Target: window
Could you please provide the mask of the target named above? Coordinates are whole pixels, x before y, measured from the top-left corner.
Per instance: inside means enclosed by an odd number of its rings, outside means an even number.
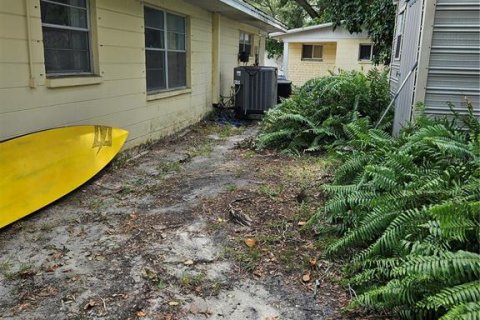
[[[323,46],[319,45],[303,45],[302,50],[302,60],[322,60],[323,58]]]
[[[252,51],[253,35],[248,33],[242,32],[240,32],[239,50],[239,54],[244,54],[250,56],[252,56]]]
[[[404,24],[405,8],[403,8],[399,14],[397,18],[396,35],[394,51],[394,58],[396,59],[400,59],[402,43],[402,38],[403,34]]]
[[[40,0],[44,49],[46,75],[88,74],[92,72],[91,61],[90,37],[89,14],[87,0]]]
[[[359,49],[359,60],[372,60],[373,56],[373,45],[371,44],[360,44]]]
[[[187,86],[186,68],[187,64],[186,57],[186,18],[178,15],[173,14],[163,11],[145,7],[144,12],[145,26],[146,70],[147,92],[151,93],[165,90],[183,88]]]

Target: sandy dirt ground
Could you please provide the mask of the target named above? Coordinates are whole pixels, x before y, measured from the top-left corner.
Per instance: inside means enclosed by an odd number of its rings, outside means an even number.
[[[42,210],[0,231],[0,319],[7,319],[247,319],[350,319],[340,309],[350,301],[349,293],[339,283],[339,267],[318,257],[325,245],[304,223],[324,200],[319,186],[329,180],[328,163],[320,158],[291,158],[272,152],[257,153],[248,148],[258,129],[255,125],[238,128],[202,122],[174,136],[120,154],[115,161],[93,179],[71,194]]]

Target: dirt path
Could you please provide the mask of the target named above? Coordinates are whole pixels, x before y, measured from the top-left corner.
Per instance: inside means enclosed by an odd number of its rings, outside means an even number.
[[[347,295],[337,283],[337,267],[315,257],[324,245],[302,226],[322,199],[316,187],[329,177],[322,159],[294,159],[272,154],[258,154],[248,149],[236,148],[236,144],[250,140],[258,129],[251,127],[241,130],[210,124],[200,124],[178,135],[122,155],[107,170],[76,192],[33,215],[0,231],[0,319],[9,319],[303,319],[342,319],[340,309],[347,302]],[[250,226],[240,225],[235,218],[251,219]],[[315,280],[319,289],[314,297]],[[248,247],[245,239],[252,239]]]

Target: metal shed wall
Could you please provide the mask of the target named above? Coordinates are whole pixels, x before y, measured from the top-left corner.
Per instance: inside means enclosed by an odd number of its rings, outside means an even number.
[[[398,33],[398,19],[400,8],[405,4],[405,0],[401,0],[396,8],[396,17],[395,30],[394,39],[392,45],[392,57],[390,65],[390,71],[389,80],[390,88],[390,92],[392,96],[397,92],[399,85],[400,69],[400,60],[395,58],[395,43]]]
[[[459,113],[466,113],[466,98],[473,103],[475,115],[480,116],[480,2],[476,0],[437,0],[435,14],[427,80],[425,91],[425,113],[432,116],[450,114],[450,109],[446,102],[452,102]]]
[[[403,30],[398,30],[398,25],[395,31],[402,33],[402,38],[400,56],[400,60],[393,59],[395,67],[391,71],[391,77],[390,81],[393,86],[391,86],[392,91],[397,91],[401,83],[403,83],[418,60],[421,33],[422,27],[423,5],[423,1],[419,0],[410,1],[404,0],[399,2],[399,8],[405,8],[404,12],[405,16],[403,26]],[[395,103],[395,113],[393,127],[394,133],[398,133],[405,123],[410,120],[412,116],[413,94],[415,90],[416,77],[416,73],[412,73],[405,85],[400,92]]]

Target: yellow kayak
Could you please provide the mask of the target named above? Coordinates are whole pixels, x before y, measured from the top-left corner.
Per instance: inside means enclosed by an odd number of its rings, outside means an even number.
[[[109,163],[120,150],[127,138],[128,132],[124,130],[105,126],[73,126],[43,131],[0,142],[0,228],[5,226],[51,203],[79,187],[90,179]]]

